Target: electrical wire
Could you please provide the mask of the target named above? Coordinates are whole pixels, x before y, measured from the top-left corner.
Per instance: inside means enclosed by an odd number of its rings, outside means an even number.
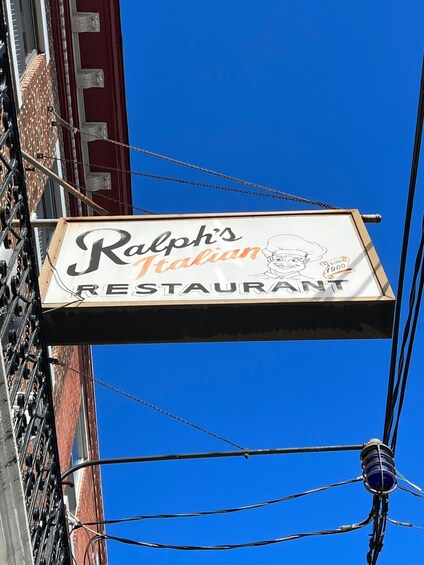
[[[84,166],[88,166],[108,171],[123,173],[150,179],[176,183],[180,184],[212,189],[253,196],[256,196],[281,200],[286,200],[285,193],[281,193],[277,191],[274,193],[252,191],[238,188],[227,187],[225,186],[198,182],[185,179],[170,177],[137,171],[133,171],[124,169],[116,168],[94,163],[88,163],[81,161],[75,161],[71,159],[61,158],[55,156],[51,156],[43,154],[38,154],[40,159],[46,159],[72,163]],[[126,204],[129,208],[133,206],[129,204]],[[98,195],[103,196],[100,192]],[[119,201],[120,203],[125,204],[125,203]]]
[[[85,300],[85,298],[79,295],[70,289],[63,281],[60,276],[59,272],[52,262],[47,251],[46,257],[50,265],[53,272],[53,275],[59,287],[63,290],[76,298],[76,299],[68,302],[59,306],[43,310],[43,314],[50,313],[50,312],[63,309],[73,304],[79,304]]]
[[[412,312],[416,299],[416,287],[420,269],[422,265],[424,242],[424,216],[423,214],[422,223],[421,238],[416,255],[409,299],[409,310],[407,319],[404,328],[404,334],[402,342],[401,351],[399,357],[398,368],[399,372],[402,372],[404,365],[404,357],[406,344],[409,333],[410,335],[411,327]],[[394,389],[394,395],[397,396],[399,384],[397,383]]]
[[[106,539],[105,535],[96,533],[96,534],[91,537],[87,545],[86,549],[84,553],[84,565],[91,565],[91,560],[89,556],[89,552],[91,548],[94,548],[94,544],[97,542],[98,543],[104,539]]]
[[[130,204],[105,194],[102,192],[97,192],[96,195],[101,198],[117,203],[121,204],[130,209],[143,212],[144,213],[150,215],[158,215],[158,213],[135,205],[134,204]],[[88,190],[83,187],[80,187],[84,190]],[[73,187],[72,183],[68,183],[71,184]]]
[[[397,469],[396,473],[399,478],[407,483],[411,486],[416,490],[423,494],[424,494],[424,490],[409,480],[398,470]]]
[[[68,302],[59,306],[43,310],[43,314],[49,313],[54,311],[63,309],[71,305],[75,304],[79,304],[83,301],[81,300],[74,300],[69,302]]]
[[[57,120],[56,125],[63,127],[74,133],[78,133],[83,134],[98,140],[107,142],[153,157],[201,172],[219,177],[234,182],[238,183],[271,193],[283,195],[286,200],[309,204],[328,209],[337,209],[337,207],[331,205],[320,201],[316,201],[300,197],[242,179],[199,166],[134,146],[83,130],[72,125],[67,122],[55,111],[53,107],[49,107],[49,111],[54,114]]]
[[[110,196],[101,192],[96,192],[96,197],[102,198],[109,201],[120,204],[124,206],[129,209],[135,210],[150,215],[157,215],[157,212],[152,211],[148,209],[128,203],[116,198]],[[83,186],[75,184],[68,180],[67,184],[80,191],[83,190],[89,192],[87,188]],[[67,159],[60,159],[55,157],[53,158],[59,161],[66,161],[78,163],[80,162]]]
[[[387,394],[386,408],[383,439],[383,443],[388,444],[393,423],[393,416],[395,400],[394,397],[394,389],[396,369],[402,300],[408,251],[408,248],[415,194],[421,145],[424,117],[424,58],[423,56],[418,106],[413,153],[410,175],[407,204],[405,213],[404,230],[401,254],[397,293],[398,294],[395,309],[392,344]]]
[[[107,555],[103,552],[103,548],[106,553],[106,548],[105,544],[101,545],[100,542],[106,539],[103,536],[103,532],[98,532],[87,527],[83,526],[83,528],[89,539],[88,543],[85,550],[83,560],[84,565],[95,565],[100,564],[103,560],[103,555]],[[79,528],[81,524],[80,520],[67,509],[67,515],[68,519],[71,523],[75,524],[70,533],[73,534],[77,528]],[[93,547],[94,552],[94,544],[96,541],[98,543],[97,560],[92,561],[89,555],[90,548]],[[76,559],[72,556],[75,562],[75,565],[78,565]],[[90,538],[90,534],[95,534],[93,535]]]
[[[102,521],[79,523],[78,527],[100,525],[107,525],[130,522],[155,519],[173,519],[199,517],[223,514],[234,513],[261,508],[287,501],[296,499],[346,485],[363,481],[361,476],[357,478],[330,484],[287,496],[254,504],[239,507],[189,513],[167,514],[145,515],[140,515],[127,518],[115,519],[110,519]]]
[[[401,526],[415,529],[420,530],[424,530],[424,527],[420,526],[417,526],[411,523],[405,522],[400,521],[388,518],[388,521],[393,524],[399,526]]]
[[[424,58],[423,56],[413,152],[406,209],[398,282],[398,291],[393,324],[391,356],[388,381],[383,440],[386,445],[391,444],[392,451],[395,452],[398,429],[408,377],[409,369],[422,294],[423,271],[422,262],[422,248],[420,243],[415,264],[415,269],[410,296],[408,318],[403,330],[403,336],[401,350],[398,361],[398,353],[401,315],[410,235],[419,162],[424,119]],[[374,518],[373,530],[370,541],[370,550],[367,555],[367,562],[371,565],[376,565],[383,543],[387,521],[388,505],[388,497],[386,496],[380,499],[375,497],[373,502]],[[420,287],[416,296],[416,283],[420,266],[421,265]],[[406,357],[405,353],[406,343],[408,343]],[[382,509],[380,514],[380,505]]]
[[[150,215],[157,215],[157,212],[131,204],[105,194],[102,192],[96,192],[96,196],[112,202],[121,204],[129,209],[135,210]],[[69,185],[79,190],[83,190],[88,191],[85,187],[77,185],[69,181],[66,181]]]
[[[398,484],[398,488],[404,491],[409,493],[414,496],[418,498],[424,499],[424,494],[421,494],[412,490],[407,487]]]
[[[101,538],[135,546],[159,549],[168,549],[184,551],[218,551],[265,546],[274,544],[287,542],[309,537],[340,534],[355,531],[364,527],[372,521],[373,517],[372,511],[367,518],[361,522],[349,525],[345,525],[338,528],[317,531],[297,533],[282,537],[272,539],[260,540],[249,542],[233,544],[211,545],[196,546],[194,545],[180,545],[162,544],[154,542],[144,542],[126,538],[106,534]]]
[[[68,523],[73,524],[73,526],[70,531],[71,536],[75,531],[76,529],[80,527],[81,521],[68,509],[66,509],[66,512]],[[88,553],[90,547],[95,536],[92,536],[89,540],[88,544],[84,553],[84,565],[87,563]],[[97,532],[88,528],[84,528],[85,533],[89,536],[90,533],[95,533],[93,534],[102,536],[102,532]],[[76,559],[72,556],[76,564],[78,565]],[[100,551],[99,557],[102,555]],[[88,561],[89,565],[91,561]]]
[[[424,258],[423,254],[424,244],[424,217],[423,215],[422,232],[421,240],[416,259],[415,269],[410,299],[410,305],[408,317],[408,331],[410,329],[408,336],[408,345],[406,355],[404,355],[407,339],[403,339],[399,361],[399,365],[401,373],[400,378],[396,386],[394,397],[395,399],[399,395],[399,400],[397,410],[397,414],[392,434],[391,447],[394,452],[396,445],[400,418],[404,401],[411,359],[418,321],[424,286]],[[419,275],[419,282],[418,291],[416,294],[416,283]],[[398,392],[400,385],[400,393]]]
[[[367,555],[367,561],[368,565],[376,565],[379,556],[382,550],[383,546],[387,521],[388,505],[388,497],[386,496],[380,497],[376,495],[373,500],[373,504],[371,512],[373,516],[373,529],[369,543],[369,551]]]
[[[405,365],[405,351],[411,332],[411,322],[413,324],[413,319],[414,311],[417,307],[419,309],[420,302],[417,298],[416,288],[420,270],[422,268],[424,241],[424,216],[423,218],[423,223],[421,240],[418,249],[416,256],[414,269],[409,300],[409,309],[404,328],[404,333],[398,363],[398,377],[394,387],[393,398],[393,409],[395,408],[403,372]]]
[[[92,375],[84,373],[60,361],[57,363],[66,369],[74,372],[86,378],[89,378],[101,386],[119,394],[159,413],[195,429],[225,443],[244,451],[248,449],[220,435],[210,431],[181,417],[175,415],[142,399],[115,387],[98,379]]]
[[[68,549],[69,554],[73,563],[76,565],[78,565],[78,563],[73,553],[72,549],[71,544],[69,544]]]
[[[57,268],[54,265],[52,261],[48,252],[47,251],[46,256],[52,270],[57,283],[59,287],[67,292],[72,296],[74,296],[77,300],[78,301],[84,301],[84,298],[80,296],[80,295],[76,293],[65,284],[62,279]]]

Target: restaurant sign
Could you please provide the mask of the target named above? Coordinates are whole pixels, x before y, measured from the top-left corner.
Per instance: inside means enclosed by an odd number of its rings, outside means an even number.
[[[390,337],[394,298],[359,213],[350,211],[337,211],[177,216],[133,216],[102,218],[63,218],[59,223],[42,271],[41,284],[45,324],[49,342],[59,344],[288,339],[312,339]]]

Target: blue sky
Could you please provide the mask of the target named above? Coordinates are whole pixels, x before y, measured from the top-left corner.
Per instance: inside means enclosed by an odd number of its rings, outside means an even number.
[[[396,290],[423,49],[424,8],[421,2],[374,2],[217,0],[213,2],[159,0],[152,2],[121,1],[129,127],[131,144],[307,198],[383,216],[383,223],[367,227],[392,286]],[[96,377],[249,448],[361,443],[382,435],[390,351],[390,340],[181,344],[95,347],[94,353]],[[106,518],[117,518],[140,514],[190,512],[250,504],[356,477],[361,473],[358,452],[150,464],[109,467],[102,470]],[[254,541],[355,523],[367,517],[372,499],[360,483],[267,508],[233,515],[110,526],[107,532],[144,541],[179,544],[216,544]],[[260,548],[204,553],[135,548],[111,542],[108,546],[110,565],[149,563],[220,565],[286,563],[292,565],[354,565],[365,563],[370,527],[354,533],[301,540]],[[96,386],[101,456],[106,457],[223,450],[231,447],[101,387]],[[177,185],[133,177],[133,203],[159,213],[224,212],[313,209],[288,202]],[[424,486],[423,421],[423,328],[420,324],[399,434],[396,465],[413,482]],[[424,532],[388,525],[381,565],[414,565],[424,550]],[[218,184],[216,179],[133,152],[131,169]],[[398,490],[390,497],[390,518],[424,526],[424,502]],[[411,258],[416,248],[424,198],[421,166],[411,241]]]

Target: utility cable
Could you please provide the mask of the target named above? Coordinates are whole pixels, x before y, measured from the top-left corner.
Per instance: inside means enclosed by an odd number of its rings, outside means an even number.
[[[105,194],[102,192],[97,192],[97,197],[99,197],[107,200],[110,201],[121,204],[130,209],[140,211],[146,214],[151,215],[157,215],[157,212],[152,211],[148,209],[143,208],[136,205],[125,202]],[[81,187],[85,190],[88,190],[83,187]]]
[[[402,300],[409,241],[417,178],[421,146],[424,117],[424,59],[423,57],[421,76],[415,133],[414,145],[411,166],[407,203],[405,215],[404,230],[401,254],[397,294],[393,327],[393,332],[391,356],[389,374],[385,418],[383,438],[383,443],[388,444],[393,423],[394,397],[394,386],[397,360],[398,344]]]
[[[424,527],[420,526],[417,526],[411,523],[405,522],[400,521],[388,518],[388,521],[393,524],[399,526],[401,526],[415,529],[420,530],[424,530]]]
[[[412,327],[410,332],[410,322],[404,328],[404,335],[401,355],[398,362],[398,352],[401,314],[410,235],[421,146],[424,117],[424,58],[423,56],[413,152],[411,166],[407,203],[405,212],[404,229],[400,262],[396,301],[392,336],[392,344],[389,373],[383,437],[383,443],[388,445],[392,436],[391,445],[392,451],[395,452],[399,421],[405,393],[411,355],[413,346],[422,290],[417,300],[414,314],[412,314],[411,299],[408,318],[413,316]],[[367,555],[368,565],[376,565],[383,543],[387,520],[388,504],[388,496],[379,499],[375,497],[373,502],[374,518],[373,530],[370,541],[370,550]],[[404,365],[404,350],[408,337],[409,342]],[[397,406],[397,416],[393,433],[392,433],[396,408]],[[415,285],[411,291],[411,298],[415,298]],[[421,263],[417,255],[416,265]],[[414,277],[419,275],[416,267]],[[396,372],[398,368],[398,378],[396,383]],[[400,391],[400,398],[398,403],[399,389]],[[380,505],[383,509],[379,512]]]
[[[44,155],[46,154],[38,154],[40,159],[47,159],[87,166],[114,172],[118,172],[151,179],[199,187],[212,189],[253,196],[256,196],[281,200],[286,200],[284,193],[280,194],[278,192],[274,193],[252,191],[238,188],[226,187],[226,186],[204,183],[177,178],[136,171],[127,170],[94,163],[88,163],[81,161],[75,161],[71,159],[61,158],[54,156]]]
[[[412,278],[410,295],[409,300],[409,310],[406,322],[404,328],[404,334],[399,357],[398,368],[399,373],[403,372],[405,349],[407,340],[411,331],[411,324],[413,312],[412,312],[415,306],[416,300],[416,293],[417,281],[419,278],[419,272],[422,267],[424,244],[424,214],[422,220],[421,239],[417,251],[415,259],[413,275]],[[397,397],[398,387],[398,382],[394,390],[394,396]]]
[[[66,513],[68,524],[72,526],[70,529],[70,535],[72,535],[76,529],[80,527],[80,520],[67,508]],[[89,559],[88,552],[90,548],[93,544],[93,539],[95,536],[89,537],[88,544],[84,553],[84,565],[87,563],[89,565],[92,563]],[[88,528],[83,528],[88,536],[90,533],[94,533],[97,535],[102,535],[102,532],[97,532]],[[75,560],[75,565],[78,565],[76,560],[72,555],[74,562]],[[102,537],[98,541],[102,541]]]
[[[105,194],[102,192],[97,192],[96,196],[104,199],[110,201],[121,204],[129,209],[140,211],[146,214],[156,215],[156,212],[125,202]],[[87,188],[83,186],[77,185],[67,180],[66,183],[70,188],[77,190],[79,194],[83,190],[87,192],[91,192]],[[55,159],[58,161],[64,161],[75,162],[68,159],[62,159],[55,157],[50,157],[51,159]],[[89,206],[91,204],[85,203]],[[80,198],[81,194],[77,197]],[[75,163],[79,163],[76,160]],[[36,156],[41,155],[40,153]],[[96,203],[92,203],[93,205]]]
[[[416,490],[423,494],[424,494],[424,489],[420,488],[420,487],[413,483],[409,480],[398,470],[397,469],[396,473],[399,478],[407,483],[411,486]]]
[[[52,261],[48,252],[47,251],[46,256],[48,261],[53,272],[53,275],[59,287],[60,288],[75,298],[75,299],[68,302],[60,306],[51,308],[43,311],[44,314],[60,309],[62,309],[73,304],[78,304],[84,301],[86,299],[79,295],[70,289],[63,281],[57,269],[54,265]]]
[[[167,514],[145,515],[140,515],[126,518],[116,519],[110,519],[102,521],[88,522],[79,523],[76,528],[85,526],[106,525],[155,519],[170,519],[189,518],[224,514],[241,512],[265,507],[287,501],[296,499],[346,485],[363,481],[361,476],[357,478],[335,483],[334,483],[283,497],[254,504],[233,508],[228,508],[216,510],[194,512],[190,513]]]
[[[329,204],[300,197],[258,184],[235,177],[209,169],[160,154],[138,147],[108,138],[104,136],[85,131],[70,124],[65,120],[55,111],[53,107],[49,107],[49,111],[54,114],[57,120],[56,125],[63,127],[74,133],[80,133],[98,140],[107,142],[153,157],[201,172],[219,177],[234,182],[238,183],[271,193],[283,195],[285,200],[309,204],[328,209],[336,209],[338,208]]]
[[[144,400],[113,386],[98,379],[92,375],[86,374],[59,361],[58,364],[73,372],[77,373],[85,378],[89,378],[101,386],[119,394],[159,413],[195,429],[225,443],[244,451],[248,449],[220,435],[210,431],[187,420],[171,413]]]
[[[410,489],[409,488],[402,485],[398,484],[398,487],[399,489],[409,493],[414,496],[421,499],[424,499],[424,494],[420,494],[420,493]]]
[[[408,322],[412,320],[406,356],[404,358],[404,352],[406,344],[406,339],[403,340],[399,365],[403,371],[401,375],[400,386],[400,395],[397,410],[397,414],[393,430],[391,444],[392,452],[396,447],[399,423],[405,396],[407,382],[408,378],[411,359],[418,321],[424,286],[424,258],[423,254],[424,242],[424,218],[423,216],[422,234],[421,241],[418,252],[410,301],[410,308],[408,318]],[[419,280],[418,292],[416,295],[415,288],[416,280],[421,269],[421,273]],[[398,385],[397,385],[395,394],[398,394]]]
[[[250,542],[233,544],[211,545],[195,546],[197,545],[180,545],[162,544],[154,542],[144,542],[122,537],[114,536],[108,534],[100,535],[97,534],[99,538],[136,546],[159,549],[168,549],[184,551],[220,551],[263,546],[292,541],[299,539],[310,537],[340,534],[355,531],[364,527],[370,523],[373,518],[373,514],[371,512],[368,517],[361,522],[349,525],[345,525],[338,528],[317,531],[297,533],[290,535],[273,539],[259,540]]]
[[[376,495],[374,498],[371,514],[373,517],[373,531],[370,537],[369,547],[370,547],[367,557],[367,561],[368,565],[376,565],[379,556],[383,547],[387,521],[388,505],[388,497],[386,496],[380,497]]]
[[[70,547],[69,546],[68,551],[73,563],[76,565],[78,565],[78,563],[72,551],[72,548]]]
[[[97,533],[91,537],[87,545],[86,549],[84,553],[84,565],[92,565],[92,562],[89,556],[90,549],[94,548],[94,543],[99,543],[106,538],[103,534],[99,534]]]
[[[130,209],[139,211],[149,215],[157,215],[157,213],[148,209],[143,208],[136,205],[125,202],[118,199],[105,194],[102,192],[96,192],[96,196],[112,202],[121,204],[127,208]],[[87,188],[82,186],[78,187],[74,184],[68,181],[68,184],[79,190],[83,190],[87,191]]]
[[[54,307],[49,309],[43,310],[44,314],[57,310],[65,308],[73,304],[79,304],[85,300],[85,298],[77,294],[65,284],[60,276],[59,272],[53,263],[50,257],[47,251],[46,256],[48,261],[53,272],[53,275],[59,287],[60,288],[71,295],[76,298],[60,306]]]

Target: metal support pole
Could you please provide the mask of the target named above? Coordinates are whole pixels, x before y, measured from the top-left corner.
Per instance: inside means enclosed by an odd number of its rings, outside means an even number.
[[[247,459],[252,456],[294,454],[328,452],[353,451],[358,451],[362,450],[365,444],[357,445],[318,446],[310,447],[299,447],[232,451],[191,453],[173,454],[119,458],[103,459],[87,461],[82,462],[66,470],[61,477],[62,481],[74,472],[80,469],[88,467],[105,465],[135,463],[141,463],[165,461],[188,460],[214,458],[239,457],[244,457]]]
[[[50,178],[59,184],[74,196],[81,201],[94,210],[100,215],[109,215],[108,211],[84,195],[78,190],[34,158],[22,150],[21,152],[23,157],[27,161],[37,169]]]

